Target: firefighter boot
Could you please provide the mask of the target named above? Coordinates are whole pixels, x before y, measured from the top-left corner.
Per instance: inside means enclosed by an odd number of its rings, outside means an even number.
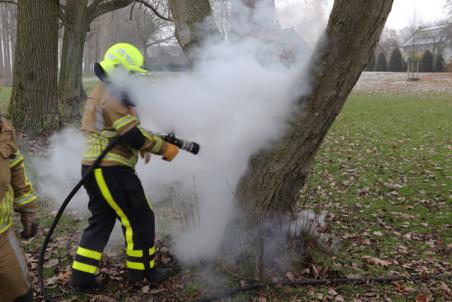
[[[150,283],[155,284],[161,283],[167,280],[178,272],[175,269],[171,267],[162,267],[154,270],[150,276],[148,276],[148,279]]]
[[[99,277],[96,277],[91,283],[76,285],[72,285],[72,292],[76,294],[91,293],[101,291],[104,289],[105,285],[105,280]]]

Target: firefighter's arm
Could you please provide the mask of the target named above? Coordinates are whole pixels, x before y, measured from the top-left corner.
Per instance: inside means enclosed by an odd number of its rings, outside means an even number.
[[[20,213],[22,219],[20,219],[24,229],[21,235],[24,239],[28,239],[36,235],[38,228],[38,222],[36,213],[37,211],[37,198],[34,194],[32,185],[28,178],[24,162],[24,158],[18,149],[13,159],[10,159],[11,183],[14,193],[14,199],[13,206],[15,211]]]
[[[143,153],[149,152],[155,154],[164,156],[163,158],[170,161],[177,155],[178,149],[175,145],[165,142],[162,138],[157,135],[155,135],[141,127],[138,119],[129,109],[121,104],[111,102],[105,107],[105,111],[112,122],[114,128],[122,137],[124,142],[133,148],[139,150]]]

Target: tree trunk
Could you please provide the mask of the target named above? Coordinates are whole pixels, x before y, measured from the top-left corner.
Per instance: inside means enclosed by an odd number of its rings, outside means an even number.
[[[2,48],[3,42],[3,35],[0,35],[0,90],[2,89],[3,85],[4,75],[3,52],[3,46]],[[4,30],[2,26],[2,24],[0,24],[0,30]],[[0,6],[0,14],[2,9]]]
[[[287,213],[294,209],[300,190],[304,185],[311,168],[313,160],[324,138],[336,117],[340,112],[348,96],[366,65],[377,43],[392,6],[393,0],[370,1],[366,0],[349,1],[345,0],[335,0],[327,27],[325,38],[319,44],[310,68],[310,72],[312,92],[308,95],[301,97],[293,111],[297,113],[289,122],[290,126],[277,149],[262,152],[252,157],[246,174],[242,177],[238,190],[239,195],[242,201],[257,207],[261,212],[269,214]]]
[[[202,29],[201,25],[207,17],[211,15],[212,10],[208,0],[169,0],[168,4],[175,24],[175,34],[176,38],[186,54],[188,58],[192,58],[192,49],[200,46],[204,37],[213,33],[216,29],[213,21],[209,24],[204,24]]]
[[[84,46],[86,35],[89,29],[89,23],[87,22],[86,11],[88,0],[68,0],[66,4],[66,10],[63,43],[61,58],[61,65],[59,77],[59,85],[58,89],[60,101],[60,109],[64,122],[70,122],[81,118],[82,100],[87,98],[82,86],[82,76],[83,56]]]
[[[58,112],[57,92],[58,52],[58,20],[59,0],[32,1],[24,0],[19,0],[17,10],[17,32],[16,53],[14,65],[13,84],[9,113],[16,128],[33,136],[46,135],[60,126],[60,120]]]
[[[91,1],[85,0],[67,0],[64,19],[64,34],[61,58],[61,65],[58,88],[60,100],[60,111],[63,117],[64,122],[67,123],[80,119],[84,99],[87,98],[82,85],[83,63],[83,56],[87,32],[89,31],[91,22],[100,15],[128,6],[134,1],[130,0],[114,0],[106,2],[99,2],[88,4]]]
[[[11,28],[10,20],[8,16],[8,12],[9,8],[5,7],[2,12],[2,34],[1,32],[2,37],[4,54],[4,78],[5,82],[9,82],[11,78],[12,72],[11,55],[10,34],[9,36],[10,26]]]

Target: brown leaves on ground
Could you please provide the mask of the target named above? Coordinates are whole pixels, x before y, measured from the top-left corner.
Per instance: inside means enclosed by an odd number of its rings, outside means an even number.
[[[362,256],[362,258],[366,259],[367,263],[374,265],[378,265],[381,266],[386,267],[392,264],[392,262],[388,260],[383,260],[376,257],[366,256]]]

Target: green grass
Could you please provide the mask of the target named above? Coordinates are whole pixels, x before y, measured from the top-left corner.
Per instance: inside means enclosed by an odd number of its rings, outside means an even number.
[[[450,226],[452,219],[452,168],[451,164],[452,136],[452,95],[431,96],[425,94],[411,95],[369,94],[361,93],[351,95],[329,132],[316,157],[306,189],[299,203],[301,207],[327,211],[335,216],[330,222],[333,234],[343,239],[341,248],[336,255],[316,255],[315,263],[318,267],[328,268],[344,276],[352,275],[371,276],[399,273],[419,273],[426,268],[433,273],[442,273],[441,269],[451,264],[450,252],[446,246],[452,242],[452,230]],[[348,301],[358,298],[376,301],[383,301],[383,293],[395,301],[413,300],[419,291],[419,283],[402,283],[402,285],[410,289],[403,293],[395,290],[394,285],[343,286],[334,289]],[[308,292],[308,288],[281,288],[264,290],[268,301],[287,301],[297,297],[304,301],[316,300],[316,294],[328,296],[327,288],[320,287]],[[56,236],[75,232],[81,226],[69,217],[64,217]],[[370,256],[391,261],[388,267],[369,264],[362,256]],[[428,285],[436,301],[445,301],[443,293],[436,282]],[[193,297],[202,286],[192,282],[185,287],[185,294]],[[0,106],[7,106],[9,89],[4,87],[0,93]],[[85,88],[89,91],[96,81],[84,81]],[[242,295],[244,301],[258,294],[254,292]],[[48,227],[51,219],[43,218],[43,228]],[[364,295],[375,293],[381,296],[370,298]]]
[[[0,90],[0,113],[6,113],[7,111],[8,106],[12,88],[7,86],[3,86]]]
[[[319,265],[339,267],[342,274],[367,275],[388,275],[396,272],[417,273],[430,268],[432,273],[443,273],[451,263],[446,246],[452,242],[452,230],[450,226],[452,219],[452,171],[451,158],[452,142],[452,99],[450,95],[436,96],[430,99],[428,95],[401,96],[375,94],[352,94],[330,130],[316,158],[306,192],[299,202],[302,207],[325,210],[336,215],[331,222],[333,235],[348,238],[342,240],[342,247],[331,264],[331,257],[324,259],[318,258]],[[385,293],[395,301],[404,301],[403,297],[414,297],[412,292],[402,293],[395,291],[393,285],[371,287],[373,291]],[[359,287],[345,286],[336,290],[348,300],[359,295]],[[362,256],[370,256],[392,261],[388,267],[369,264]],[[441,290],[432,292],[438,301],[444,301]],[[406,253],[400,250],[401,245],[407,248]]]

